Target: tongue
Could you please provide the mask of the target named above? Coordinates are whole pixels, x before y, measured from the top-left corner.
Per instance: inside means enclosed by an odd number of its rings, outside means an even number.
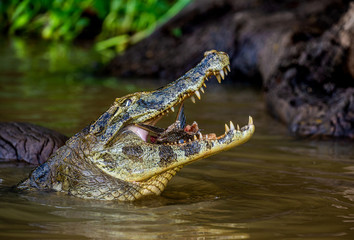
[[[145,130],[140,128],[133,125],[129,126],[128,125],[127,129],[133,132],[137,135],[144,141],[146,142],[147,140],[148,131]]]

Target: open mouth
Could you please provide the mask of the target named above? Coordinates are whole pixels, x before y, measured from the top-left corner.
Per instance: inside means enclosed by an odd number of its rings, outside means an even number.
[[[220,70],[212,71],[208,71],[203,78],[197,89],[198,90],[185,92],[179,99],[175,105],[168,107],[155,117],[142,123],[137,123],[127,126],[126,129],[133,132],[145,142],[153,144],[180,145],[196,141],[208,140],[213,141],[222,139],[231,132],[235,133],[248,130],[253,123],[252,117],[249,117],[248,125],[241,128],[237,125],[235,126],[231,120],[229,124],[225,124],[225,133],[218,136],[214,133],[202,133],[196,121],[190,124],[186,124],[186,121],[184,113],[184,102],[188,97],[194,104],[196,101],[195,96],[200,100],[201,98],[201,93],[205,93],[206,83],[209,77],[214,76],[220,84],[230,70],[229,64],[227,66]],[[156,124],[162,117],[170,112],[174,112],[178,105],[179,105],[175,122],[174,122],[166,128],[157,127]]]

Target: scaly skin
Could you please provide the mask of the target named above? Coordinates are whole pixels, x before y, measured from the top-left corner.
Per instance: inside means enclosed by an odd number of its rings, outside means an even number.
[[[164,189],[171,178],[184,166],[192,162],[231,148],[248,141],[254,132],[255,128],[251,116],[248,124],[241,129],[235,128],[231,121],[229,126],[225,124],[225,134],[219,136],[196,134],[193,139],[186,142],[182,139],[175,143],[154,143],[147,140],[147,131],[139,128],[138,124],[154,125],[162,116],[172,110],[187,98],[194,100],[193,93],[200,99],[200,90],[204,92],[202,87],[209,76],[215,75],[220,83],[229,68],[229,59],[227,54],[213,50],[206,53],[202,61],[182,77],[162,88],[151,92],[138,92],[116,99],[112,106],[98,118],[98,120],[68,140],[65,145],[52,155],[48,161],[34,170],[28,179],[18,185],[19,189],[49,189],[67,193],[81,198],[92,199],[131,201],[150,195],[159,195]]]

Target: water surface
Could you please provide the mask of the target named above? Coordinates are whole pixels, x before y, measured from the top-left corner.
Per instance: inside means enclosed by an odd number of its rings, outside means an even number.
[[[354,239],[354,142],[341,140],[325,141],[299,140],[289,136],[285,127],[266,114],[260,92],[227,85],[211,84],[196,104],[186,102],[185,109],[188,123],[196,120],[205,132],[223,133],[225,123],[231,120],[241,126],[247,123],[249,115],[253,116],[257,132],[248,143],[230,150],[186,166],[171,181],[161,196],[133,203],[127,203],[83,200],[57,193],[37,192],[25,194],[14,191],[11,187],[27,176],[33,167],[18,163],[0,163],[0,239],[7,239]],[[27,121],[57,130],[69,136],[82,129],[107,109],[116,97],[140,90],[150,90],[161,86],[153,83],[142,80],[123,80],[108,78],[95,78],[86,70],[96,66],[92,59],[97,59],[96,55],[85,48],[26,42],[19,40],[0,41],[0,121]],[[171,116],[160,123],[165,126],[173,120]]]

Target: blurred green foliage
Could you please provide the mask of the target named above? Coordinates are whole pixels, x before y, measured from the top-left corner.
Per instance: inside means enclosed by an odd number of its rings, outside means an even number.
[[[92,27],[98,27],[90,25],[94,19],[99,22],[99,26],[100,30],[95,39],[96,43],[95,48],[108,56],[113,53],[106,50],[113,50],[117,52],[123,51],[129,44],[134,44],[150,34],[158,25],[163,23],[176,14],[192,0],[83,0],[0,0],[0,30],[11,35],[40,35],[43,39],[72,41],[86,30],[90,31]]]

